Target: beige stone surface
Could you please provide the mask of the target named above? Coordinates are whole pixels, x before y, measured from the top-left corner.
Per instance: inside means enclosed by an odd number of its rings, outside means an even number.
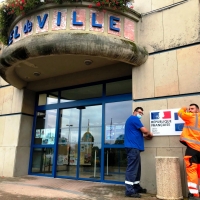
[[[34,114],[35,98],[35,92],[34,92],[30,90],[24,89],[23,103],[22,108],[22,112],[28,114]]]
[[[9,116],[6,116],[5,119],[5,126],[4,131],[3,142],[2,146],[12,146],[10,147],[17,146],[18,144],[19,132],[21,117],[21,115],[13,115]]]
[[[183,164],[182,160],[184,155],[183,153],[183,149],[181,148],[164,148],[161,147],[157,148],[157,156],[162,156],[171,157],[176,156],[174,157],[179,157],[180,160]]]
[[[133,110],[137,107],[143,107],[144,111],[144,115],[141,120],[145,127],[149,129],[150,121],[149,115],[150,111],[154,110],[158,110],[167,109],[167,100],[165,99],[161,99],[157,100],[153,100],[137,102],[133,102]]]
[[[3,171],[4,167],[3,169],[4,165],[4,161],[5,153],[5,148],[0,146],[0,161],[1,159],[0,166],[0,176],[3,176]]]
[[[161,0],[152,0],[152,10],[155,10],[163,7],[168,6],[174,3],[173,0],[163,0],[165,1]]]
[[[189,47],[180,49],[177,50],[178,74],[180,94],[190,93],[199,92],[200,90],[200,45],[197,45]]]
[[[14,176],[20,176],[27,175],[28,173],[29,158],[30,154],[30,147],[17,147],[16,150],[15,164],[14,169]]]
[[[16,152],[16,147],[6,147],[4,148],[5,152],[4,150],[5,155],[3,165],[3,176],[8,177],[13,177],[14,173],[14,167]]]
[[[33,121],[33,117],[24,115],[22,115],[21,118],[21,124],[19,132],[18,146],[30,147],[31,141],[32,129]]]
[[[155,95],[156,97],[160,96],[164,96],[173,95],[179,94],[178,81],[177,62],[176,55],[176,51],[170,51],[168,52],[154,55],[154,70],[155,90]]]
[[[13,92],[14,92],[13,86],[7,86],[9,87],[5,87],[1,89],[4,90],[3,105],[2,109],[2,113],[0,114],[7,114],[11,113],[12,109],[13,96]]]
[[[0,79],[0,86],[5,86],[10,84],[8,83],[7,83],[1,76]]]
[[[174,0],[174,3],[181,2],[183,0]]]
[[[166,49],[183,45],[193,43],[199,41],[199,1],[197,0],[192,0],[172,8],[165,11],[163,11],[163,17],[164,37],[165,49]]]
[[[183,199],[182,190],[182,186],[180,180],[181,180],[180,167],[179,158],[177,157],[156,157],[156,173],[157,193],[157,198],[161,199],[165,199],[169,200],[172,199],[174,200]],[[173,180],[172,178],[173,176]]]
[[[181,143],[180,143],[179,139],[180,141],[180,135],[176,135],[174,136],[170,136],[169,139],[169,146],[172,147],[177,147],[175,148],[179,147],[183,148],[185,146]]]
[[[163,50],[164,48],[164,37],[163,33],[164,33],[162,16],[162,12],[158,12],[150,15],[144,16],[140,21],[138,25],[139,29],[139,31],[138,40],[140,45],[144,45],[149,53],[156,51]]]
[[[156,174],[155,168],[155,164],[156,148],[145,148],[145,151],[141,153],[141,183],[142,187],[147,188],[148,188],[148,193],[149,193],[155,194],[156,188],[156,182],[155,178]]]
[[[187,187],[187,183],[185,181],[186,174],[185,171],[183,158],[185,154],[185,148],[183,144],[182,147],[178,148],[178,146],[173,148],[157,148],[157,156],[172,156],[172,157],[174,156],[179,158],[180,167],[181,179],[183,195],[186,195],[185,190],[186,185]],[[168,137],[171,138],[173,137]]]
[[[154,97],[154,78],[153,67],[154,57],[152,56],[150,56],[146,62],[146,63],[138,67],[133,67],[132,76],[132,87],[133,93],[132,91],[133,97],[133,99],[137,99],[148,98]]]
[[[2,113],[3,105],[4,91],[5,89],[4,88],[0,88],[0,115]]]
[[[173,98],[168,98],[167,100],[168,104],[168,108],[172,108],[171,109],[175,108],[188,107],[191,103],[195,103],[199,105],[200,107],[200,95],[188,95],[188,96]]]
[[[183,187],[183,194],[184,196],[188,196],[189,190],[188,191],[187,181],[187,177],[186,173],[185,164],[183,160],[182,159],[183,165],[183,172],[184,172],[182,177]],[[183,149],[183,156],[185,153],[185,149]]]
[[[134,5],[133,3],[134,7],[134,10],[140,13],[144,13],[149,12],[152,10],[151,6],[152,8],[151,1],[153,0],[134,0]]]
[[[0,119],[0,147],[2,144],[4,135],[5,123],[5,119],[6,117],[5,116],[1,116]]]
[[[17,113],[21,112],[22,108],[23,92],[23,90],[20,90],[16,88],[13,88],[14,92],[13,95],[12,110],[11,112],[13,113]]]
[[[145,149],[146,147],[151,148],[155,147],[157,148],[161,147],[162,148],[168,148],[170,147],[170,143],[169,136],[156,136],[151,139],[153,140],[145,140]]]

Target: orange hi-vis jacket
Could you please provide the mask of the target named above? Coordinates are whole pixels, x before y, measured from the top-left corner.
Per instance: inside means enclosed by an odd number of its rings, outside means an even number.
[[[192,113],[186,112],[187,110],[187,108],[183,107],[185,108],[181,108],[178,112],[179,117],[182,118],[185,123],[183,129],[182,133],[180,137],[180,142],[184,143],[191,148],[200,152],[200,113]]]

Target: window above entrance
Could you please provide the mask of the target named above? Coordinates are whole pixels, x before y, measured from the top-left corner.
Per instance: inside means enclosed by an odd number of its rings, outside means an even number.
[[[53,104],[70,102],[80,100],[91,99],[96,98],[100,98],[104,96],[111,96],[124,94],[128,94],[132,93],[132,79],[127,79],[125,80],[109,81],[108,83],[104,83],[92,85],[84,86],[79,86],[72,88],[64,89],[60,91],[50,91],[45,93],[39,94],[38,102],[38,106]],[[105,86],[105,91],[104,89]]]
[[[101,97],[102,95],[102,90],[103,86],[101,83],[100,85],[96,85],[92,86],[83,87],[72,89],[65,90],[61,91],[61,97],[60,102],[62,103],[64,102],[68,102],[76,100],[81,100],[85,99]]]

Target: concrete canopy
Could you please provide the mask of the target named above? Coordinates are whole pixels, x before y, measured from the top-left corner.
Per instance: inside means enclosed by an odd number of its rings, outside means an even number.
[[[112,35],[97,33],[90,31],[84,31],[75,30],[73,31],[70,30],[66,31],[49,31],[39,34],[35,34],[25,37],[9,46],[4,48],[0,57],[0,75],[10,84],[20,89],[25,88],[38,91],[37,83],[45,85],[45,81],[55,78],[59,81],[59,77],[76,73],[93,70],[95,74],[99,73],[100,69],[106,68],[110,70],[104,73],[115,71],[120,71],[122,67],[125,72],[121,72],[121,76],[127,75],[131,75],[132,66],[138,66],[144,63],[148,57],[148,53],[144,47],[140,47],[133,41],[128,40],[123,37],[116,37]],[[41,87],[41,89],[49,89],[54,87],[48,86],[50,87]],[[57,84],[57,87],[65,86]],[[89,59],[90,65],[86,64]],[[119,74],[114,76],[119,76]]]

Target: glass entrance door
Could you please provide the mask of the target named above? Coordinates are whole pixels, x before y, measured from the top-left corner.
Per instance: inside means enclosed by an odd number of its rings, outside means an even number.
[[[102,108],[101,104],[96,106],[90,106],[86,107],[82,106],[77,108],[63,109],[60,112],[60,126],[58,144],[58,151],[56,167],[56,176],[64,176],[78,178],[89,178],[100,179],[100,156],[101,152],[102,118]]]
[[[79,120],[80,112],[79,110],[75,108],[70,108],[72,109],[62,109],[60,112],[60,126],[58,142],[57,164],[56,171],[56,175],[59,176],[65,176],[76,177],[77,171],[78,148],[78,144],[79,126]]]
[[[101,157],[100,158],[101,152],[101,146],[102,124],[102,108],[101,104],[96,106],[92,106],[86,107],[82,110],[81,123],[81,131],[80,152],[80,156],[79,177],[82,178],[87,178],[100,179],[101,177],[100,169]]]

